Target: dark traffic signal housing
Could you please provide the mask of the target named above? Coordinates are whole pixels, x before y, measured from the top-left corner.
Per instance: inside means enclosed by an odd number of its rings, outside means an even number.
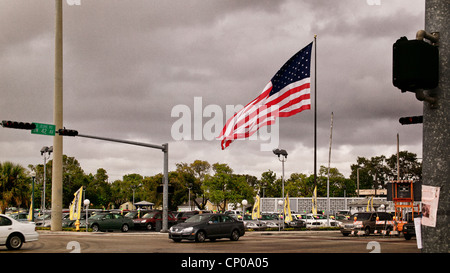
[[[422,39],[413,40],[409,40],[405,37],[402,37],[393,44],[393,85],[401,90],[402,92],[409,91],[415,92],[419,89],[433,89],[438,86],[439,78],[439,56],[438,47],[426,42]]]
[[[58,130],[58,134],[62,136],[73,136],[73,137],[78,135],[78,131],[74,130],[67,129],[63,128],[65,129],[60,129]]]
[[[32,130],[36,128],[36,125],[33,123],[22,122],[14,121],[3,120],[1,124],[3,128],[23,129],[28,130]]]
[[[400,124],[405,125],[416,124],[423,123],[423,116],[413,116],[409,117],[401,117],[399,120]]]

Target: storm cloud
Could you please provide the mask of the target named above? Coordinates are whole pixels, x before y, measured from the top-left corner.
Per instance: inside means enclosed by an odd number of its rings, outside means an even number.
[[[357,156],[390,155],[396,153],[396,134],[400,133],[401,149],[422,155],[422,125],[402,126],[397,122],[400,116],[421,115],[423,105],[410,94],[403,94],[392,85],[392,44],[403,35],[413,39],[417,30],[424,28],[424,0],[381,0],[379,5],[369,5],[367,0],[349,0],[221,1],[82,0],[79,6],[64,5],[64,126],[82,133],[158,144],[169,143],[169,170],[175,170],[175,163],[202,160],[226,163],[237,173],[249,173],[257,176],[269,169],[279,172],[282,167],[272,152],[260,151],[261,141],[236,141],[222,152],[219,140],[175,141],[171,135],[171,127],[179,119],[170,115],[176,105],[185,105],[194,112],[194,97],[201,97],[203,106],[218,105],[225,114],[226,105],[245,105],[257,96],[276,72],[292,55],[312,41],[317,33],[317,69],[317,75],[318,164],[327,164],[330,127],[330,114],[334,113],[332,165],[348,176]],[[53,123],[54,34],[54,3],[50,1],[2,0],[0,4],[0,119]],[[64,153],[77,158],[85,172],[94,172],[105,167],[112,181],[134,171],[143,175],[153,175],[162,171],[162,155],[160,151],[88,139],[64,137]],[[279,147],[287,150],[289,155],[285,171],[313,173],[313,125],[314,111],[310,110],[288,118],[279,119]],[[0,129],[0,161],[11,161],[24,165],[41,164],[40,147],[52,145],[52,137],[35,135],[19,130]],[[211,118],[202,117],[202,125]]]

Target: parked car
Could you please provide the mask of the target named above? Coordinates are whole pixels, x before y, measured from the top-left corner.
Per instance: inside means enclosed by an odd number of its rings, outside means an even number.
[[[0,214],[0,245],[6,245],[7,248],[11,250],[17,250],[21,248],[24,242],[28,242],[37,241],[39,236],[35,229],[35,222],[19,222],[8,216]]]
[[[182,239],[193,240],[197,242],[203,242],[207,239],[213,241],[219,238],[229,238],[233,241],[236,241],[245,234],[244,223],[233,218],[226,214],[216,214],[208,213],[204,214],[198,214],[188,219],[184,222],[171,227],[169,230],[169,238],[176,242],[180,242]]]
[[[146,214],[147,213],[151,211],[149,210],[134,210],[127,212],[124,216],[129,218],[132,219],[136,219],[140,218]]]
[[[162,216],[163,212],[159,210],[154,210],[147,213],[140,218],[133,219],[134,224],[136,228],[144,228],[148,230],[157,230],[156,227],[160,224],[162,223]],[[177,223],[177,220],[174,215],[170,212],[168,212],[168,223],[169,227]]]
[[[189,218],[197,214],[202,213],[208,213],[210,212],[202,211],[183,211],[185,212],[181,212],[177,213],[176,218],[178,223],[180,223],[184,222]]]
[[[328,224],[328,220],[326,215],[308,213],[310,214],[305,214],[301,215],[301,219],[305,224],[307,228],[312,228],[316,227],[327,226]],[[334,219],[329,219],[330,226],[337,226],[338,222]]]
[[[68,214],[64,216],[62,220],[62,227],[71,227],[75,228],[76,227],[75,224],[76,220],[70,220],[70,214]],[[82,211],[80,215],[80,221],[79,219],[80,224],[80,228],[84,227],[85,229],[86,217],[86,212],[84,211]],[[93,212],[92,211],[88,211],[88,220],[93,214]]]
[[[258,219],[252,219],[252,216],[250,215],[244,215],[243,220],[245,229],[259,230],[263,230],[267,228],[267,224],[265,222],[261,221]]]
[[[98,213],[88,218],[88,224],[91,229],[95,232],[103,230],[121,230],[122,232],[126,232],[130,229],[134,227],[134,224],[132,219],[125,217],[120,214],[116,213]]]
[[[261,218],[258,219],[265,224],[267,228],[279,228],[283,222],[283,221],[277,218],[279,217],[275,214],[263,214],[262,213]]]
[[[306,227],[306,225],[305,221],[303,221],[296,216],[294,215],[292,215],[293,220],[287,223],[288,227],[295,228],[301,228]]]
[[[37,227],[50,227],[51,225],[51,215],[50,213],[48,214],[42,215],[35,218],[35,223]],[[64,217],[66,214],[63,215],[63,216]]]
[[[17,213],[9,214],[8,216],[20,222],[24,222],[28,221],[28,219],[29,213],[24,212],[21,212]]]
[[[391,214],[384,212],[359,212],[352,215],[348,221],[342,221],[340,232],[345,236],[359,231],[363,231],[364,235],[368,235],[375,232],[375,231],[380,232],[383,230],[389,231],[393,229],[393,219]]]

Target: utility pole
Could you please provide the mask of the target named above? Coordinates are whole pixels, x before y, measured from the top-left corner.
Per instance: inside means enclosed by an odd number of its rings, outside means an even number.
[[[56,17],[55,24],[55,65],[54,88],[54,124],[58,130],[63,128],[63,23],[62,0],[55,0]],[[62,190],[63,170],[62,166],[63,150],[63,140],[62,136],[55,134],[53,141],[53,150],[52,181],[52,186],[51,231],[62,231]]]
[[[439,83],[437,88],[428,91],[428,96],[436,98],[436,105],[433,109],[429,102],[424,101],[423,112],[423,164],[422,169],[423,185],[436,187],[440,187],[440,193],[438,206],[436,227],[422,226],[423,247],[421,252],[439,252],[448,253],[450,246],[449,242],[450,238],[449,225],[450,227],[450,194],[449,190],[450,184],[450,73],[450,5],[448,1],[436,0],[426,0],[425,5],[425,32],[430,33],[439,32],[438,46],[439,54]]]

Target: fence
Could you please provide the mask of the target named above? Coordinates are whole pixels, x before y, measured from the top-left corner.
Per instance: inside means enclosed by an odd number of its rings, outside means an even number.
[[[359,210],[366,210],[368,198],[346,197],[330,197],[330,207],[331,213],[337,212],[341,210],[348,210],[353,213]],[[298,213],[307,213],[311,212],[312,204],[312,198],[310,197],[298,198],[289,198],[290,206],[291,211]],[[277,201],[284,199],[280,198],[261,198],[261,212],[281,212],[283,208],[283,205],[279,205]],[[377,209],[381,204],[385,204],[384,205],[383,211],[394,211],[394,203],[391,201],[387,201],[387,198],[379,197],[374,197],[374,208]],[[327,197],[317,197],[317,211],[325,211],[327,207]]]

